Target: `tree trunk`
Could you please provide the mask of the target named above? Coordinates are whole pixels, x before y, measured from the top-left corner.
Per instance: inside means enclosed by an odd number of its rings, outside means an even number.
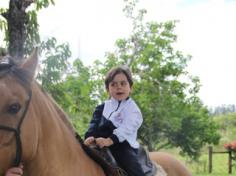
[[[25,11],[28,6],[32,3],[32,1],[26,0],[10,0],[9,7],[8,11],[2,15],[6,18],[8,26],[8,31],[7,36],[8,34],[9,42],[8,51],[10,55],[18,59],[23,59],[24,53],[24,46],[26,39],[27,25],[28,21],[26,11]]]

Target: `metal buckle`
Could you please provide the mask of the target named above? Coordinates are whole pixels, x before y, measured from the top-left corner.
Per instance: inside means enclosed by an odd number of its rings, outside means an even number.
[[[4,73],[5,73],[9,71],[10,71],[10,70],[13,65],[11,59],[11,57],[7,55],[7,56],[2,57],[0,60],[0,72],[2,76],[3,74]]]
[[[10,56],[6,55],[8,56],[1,57],[3,58],[0,60],[0,65],[9,65],[10,63]]]

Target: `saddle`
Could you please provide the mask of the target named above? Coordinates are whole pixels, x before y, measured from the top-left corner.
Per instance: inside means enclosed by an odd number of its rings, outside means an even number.
[[[83,139],[82,139],[78,133],[75,133],[75,136],[77,140],[81,145],[83,149],[89,157],[99,164],[103,169],[106,175],[107,176],[128,176],[127,174],[122,168],[118,167],[118,166],[115,160],[110,151],[106,148],[101,149],[95,145],[91,147],[84,145]]]
[[[110,148],[99,148],[99,147],[94,145],[89,147],[90,152],[88,153],[87,154],[102,167],[106,175],[107,176],[128,176],[128,175],[123,169],[119,167],[116,161],[112,155],[109,149]]]
[[[128,175],[123,169],[119,167],[116,161],[110,151],[109,148],[104,148],[100,149],[99,147],[90,147],[89,151],[90,150],[91,150],[89,156],[99,164],[100,164],[107,176],[128,176]],[[148,155],[146,150],[142,147],[140,147],[138,153],[138,155],[139,161],[143,170],[145,174],[145,176],[155,176],[157,172],[157,168],[155,164],[153,164]]]
[[[145,174],[145,176],[155,176],[157,173],[157,168],[155,164],[153,163],[149,157],[148,153],[144,148],[144,147],[140,145],[138,152],[138,155],[139,161],[143,170]]]
[[[76,134],[76,137],[80,142],[81,143],[84,150],[88,155],[89,156],[102,167],[106,175],[107,176],[128,176],[128,174],[121,168],[118,165],[111,153],[109,149],[110,148],[100,148],[95,145],[89,147],[83,144],[82,139],[78,136]],[[158,172],[157,165],[153,163],[152,163],[146,150],[141,146],[140,147],[138,151],[138,155],[139,161],[143,170],[145,174],[145,176],[155,176]]]

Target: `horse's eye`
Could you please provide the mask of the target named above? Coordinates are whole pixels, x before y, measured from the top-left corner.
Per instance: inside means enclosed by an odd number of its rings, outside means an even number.
[[[18,111],[19,111],[21,107],[19,103],[15,103],[11,105],[10,106],[8,110],[9,113],[14,114],[18,113]]]

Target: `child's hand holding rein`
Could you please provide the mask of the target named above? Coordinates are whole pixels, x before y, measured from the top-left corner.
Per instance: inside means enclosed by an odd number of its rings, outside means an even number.
[[[88,146],[94,144],[95,140],[96,139],[92,136],[91,136],[87,138],[86,138],[84,142],[85,145]]]
[[[100,148],[107,147],[111,146],[113,143],[112,139],[110,138],[106,138],[98,137],[100,138],[96,138],[96,146],[97,144]]]
[[[104,137],[94,138],[93,136],[89,136],[91,137],[86,138],[84,142],[85,145],[89,146],[95,144],[100,148],[107,147],[111,146],[113,144],[113,140],[112,142],[111,138],[102,138]]]
[[[5,176],[19,176],[23,175],[23,164],[20,164],[19,167],[13,167],[7,170],[7,173],[6,171]]]

